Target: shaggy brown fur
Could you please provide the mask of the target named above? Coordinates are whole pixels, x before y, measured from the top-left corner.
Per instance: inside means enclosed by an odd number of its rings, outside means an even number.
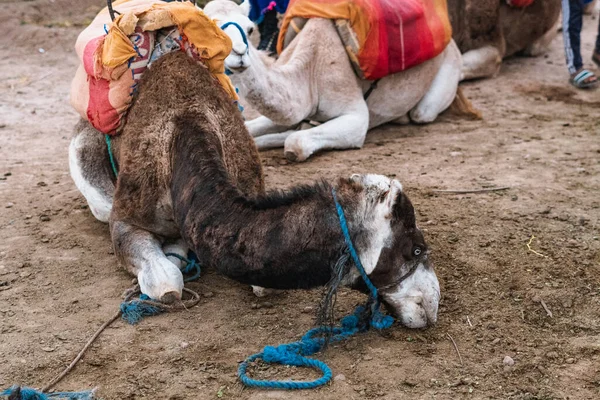
[[[535,0],[531,6],[524,8],[514,8],[507,5],[505,0],[448,0],[448,9],[453,30],[453,37],[462,53],[488,45],[496,46],[504,56],[509,56],[524,50],[553,26],[557,19],[561,9],[560,0]]]
[[[179,229],[173,221],[170,196],[171,160],[174,126],[173,117],[193,110],[194,114],[205,118],[218,143],[226,169],[232,180],[245,194],[257,194],[264,191],[262,168],[256,147],[247,132],[240,114],[236,107],[207,70],[180,51],[161,57],[144,75],[139,85],[140,92],[130,110],[123,134],[115,141],[115,155],[119,164],[119,175],[113,203],[112,219],[131,223],[139,227],[164,236],[179,236]],[[193,148],[191,152],[200,152],[200,148]],[[163,221],[172,221],[168,225]]]
[[[532,5],[522,10],[510,7],[506,5],[500,8],[500,18],[505,45],[505,57],[513,55],[523,51],[534,41],[541,37],[547,32],[554,27],[561,11],[561,0],[536,0]]]
[[[237,109],[204,67],[192,61],[184,53],[171,53],[158,60],[144,75],[122,135],[113,141],[114,151],[120,169],[113,198],[104,187],[112,182],[104,160],[84,157],[88,146],[96,147],[99,154],[107,155],[105,150],[97,149],[101,142],[88,136],[94,131],[86,124],[74,139],[70,151],[72,174],[90,204],[108,211],[112,199],[109,221],[115,253],[126,268],[137,277],[142,291],[158,301],[171,302],[180,298],[183,280],[177,264],[166,256],[174,246],[181,255],[192,247],[203,266],[212,266],[224,274],[240,282],[280,289],[322,286],[329,283],[330,293],[343,281],[353,285],[359,276],[349,272],[351,267],[331,192],[332,184],[323,181],[282,192],[264,193],[263,175],[257,151]],[[416,226],[414,210],[399,183],[378,175],[358,175],[335,182],[339,200],[345,210],[351,237],[365,264],[373,274],[376,285],[382,285],[384,299],[405,324],[412,327],[422,327],[436,321],[440,287],[427,258],[424,240]],[[410,285],[399,286],[396,281],[410,271],[415,272]],[[89,183],[101,177],[86,178],[90,173],[104,176],[103,185]],[[419,274],[410,266],[419,265]],[[329,315],[330,302],[323,315]],[[416,246],[424,251],[411,251]],[[387,292],[395,295],[385,299]],[[410,311],[403,311],[406,304]]]
[[[275,192],[255,198],[247,198],[230,182],[221,162],[221,154],[218,141],[205,126],[209,127],[208,122],[197,116],[187,116],[178,120],[179,131],[174,148],[172,190],[176,222],[182,229],[182,235],[195,251],[201,262],[240,282],[279,289],[308,288],[327,284],[332,278],[335,265],[347,250],[341,230],[332,195],[332,185],[324,181],[309,185],[296,187],[288,192]],[[398,192],[392,214],[393,244],[385,249],[374,271],[376,285],[390,284],[392,276],[401,276],[403,265],[414,258],[412,248],[416,245],[426,249],[422,235],[416,227],[414,209],[404,193]],[[370,234],[356,218],[364,213],[359,204],[365,200],[365,187],[349,179],[339,179],[335,185],[339,201],[345,210],[352,239],[357,249],[364,249],[371,240]],[[193,148],[205,149],[200,153],[192,155]]]

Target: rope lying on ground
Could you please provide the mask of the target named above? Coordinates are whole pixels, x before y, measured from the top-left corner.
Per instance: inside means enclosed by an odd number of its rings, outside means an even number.
[[[86,391],[45,393],[63,379],[78,363],[89,348],[106,328],[120,317],[131,324],[135,324],[145,317],[159,314],[165,312],[172,312],[190,308],[196,305],[200,299],[198,293],[184,287],[182,291],[192,297],[177,303],[167,304],[152,300],[146,295],[141,293],[139,286],[137,284],[126,291],[118,312],[100,326],[69,365],[58,375],[39,391],[26,387],[13,386],[0,392],[0,396],[11,396],[11,399],[20,400],[46,400],[55,399],[78,400],[94,400],[95,389]],[[183,274],[189,274],[193,272],[193,276],[184,279],[185,283],[199,278],[201,270],[197,261],[193,258],[189,259],[173,253],[167,253],[166,256],[172,256],[184,261],[185,265],[181,270]],[[139,299],[131,299],[138,294],[140,295]]]
[[[330,381],[332,376],[331,369],[322,361],[306,357],[314,354],[319,351],[329,342],[337,342],[345,339],[359,332],[367,331],[370,327],[380,330],[390,327],[394,323],[393,317],[381,314],[377,289],[370,280],[364,269],[351,240],[343,208],[338,201],[336,193],[333,188],[332,193],[344,239],[353,261],[370,292],[370,296],[368,301],[369,309],[362,306],[357,307],[352,315],[343,318],[339,327],[322,326],[309,330],[300,341],[280,345],[275,347],[267,345],[262,351],[247,358],[238,368],[238,377],[243,384],[250,387],[269,389],[312,389],[325,384]],[[283,365],[314,368],[318,369],[323,373],[322,377],[312,381],[292,381],[256,380],[248,377],[246,372],[249,363],[260,359],[267,363],[277,363]],[[365,324],[365,314],[370,317]]]

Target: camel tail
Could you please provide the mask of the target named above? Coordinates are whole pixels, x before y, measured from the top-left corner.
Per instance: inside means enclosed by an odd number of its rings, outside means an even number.
[[[481,112],[474,107],[470,101],[464,94],[461,88],[462,87],[458,87],[455,99],[450,106],[449,110],[452,114],[465,117],[471,119],[479,120],[483,119]]]

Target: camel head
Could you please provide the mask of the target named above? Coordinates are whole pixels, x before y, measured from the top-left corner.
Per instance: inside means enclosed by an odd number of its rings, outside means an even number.
[[[430,252],[422,234],[416,224],[415,212],[411,202],[403,191],[400,182],[381,175],[353,175],[350,179],[368,190],[364,200],[374,205],[373,212],[382,214],[383,218],[368,218],[374,221],[384,221],[381,229],[377,230],[382,237],[372,239],[376,242],[384,241],[380,252],[361,256],[365,269],[374,285],[378,288],[381,299],[391,313],[404,325],[410,328],[421,328],[436,323],[440,292],[439,283],[430,259]],[[354,273],[350,279],[351,286],[363,291],[366,287],[358,274]],[[355,247],[360,248],[361,244],[356,242]],[[373,257],[373,261],[369,262],[368,257]]]
[[[256,26],[248,17],[249,9],[249,2],[246,0],[240,6],[230,0],[213,0],[208,3],[203,10],[206,15],[217,23],[230,38],[232,42],[232,50],[229,56],[225,60],[225,65],[233,74],[242,72],[250,65],[249,50],[249,38],[253,32]]]

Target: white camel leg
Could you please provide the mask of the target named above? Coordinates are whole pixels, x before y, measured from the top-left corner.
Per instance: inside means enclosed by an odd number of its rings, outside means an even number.
[[[122,221],[115,221],[111,219],[110,223],[111,233],[115,254],[126,269],[136,276],[142,292],[151,298],[168,303],[181,299],[182,290],[184,285],[182,273],[178,267],[166,257],[158,237],[151,233]]]
[[[461,52],[452,40],[444,51],[444,60],[428,91],[415,107],[409,112],[411,120],[417,123],[428,123],[434,121],[440,113],[447,109],[452,103],[455,98],[461,73],[462,63]]]
[[[366,103],[361,98],[361,102],[356,105],[354,112],[337,117],[326,122],[318,126],[305,130],[295,131],[289,135],[285,142],[284,151],[286,158],[292,161],[304,161],[313,154],[318,151],[326,149],[337,149],[360,148],[364,142],[368,128],[369,120],[369,115]]]
[[[250,121],[247,121],[245,124],[249,132],[252,137],[259,137],[263,135],[283,132],[290,129],[292,127],[288,126],[278,125],[270,119],[264,116],[260,116]]]
[[[187,259],[188,253],[188,247],[185,243],[183,239],[176,239],[178,240],[168,242],[162,246],[163,253],[166,255],[167,259],[177,266],[179,269],[183,268],[185,263],[179,258],[174,256],[170,256],[167,254],[176,254],[180,257]]]
[[[89,124],[80,122],[76,129],[80,129],[76,135],[72,139],[69,148],[69,162],[70,174],[76,186],[85,198],[92,213],[99,221],[107,223],[112,209],[112,199],[114,192],[114,185],[109,174],[113,173],[103,168],[102,157],[106,151],[106,146],[103,140],[103,136]],[[108,153],[106,157],[108,160]]]
[[[488,77],[491,77],[498,73],[503,57],[499,50],[493,46],[486,46],[475,50],[468,51],[462,55],[462,59],[463,63],[461,80],[465,80]]]
[[[285,143],[285,140],[293,133],[298,131],[295,130],[290,130],[285,132],[268,134],[255,138],[255,142],[258,149],[260,150],[283,147]]]

